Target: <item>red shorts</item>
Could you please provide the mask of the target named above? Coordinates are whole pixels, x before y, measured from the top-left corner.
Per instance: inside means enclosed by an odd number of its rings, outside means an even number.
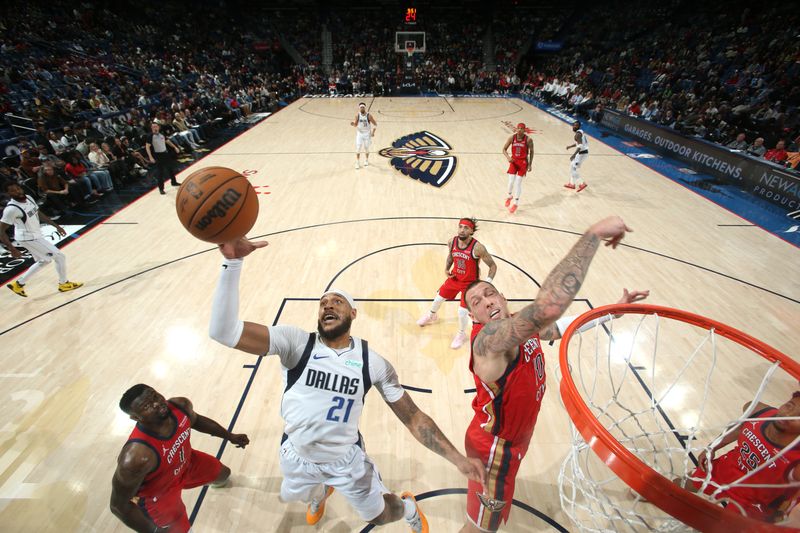
[[[467,494],[467,515],[470,521],[480,529],[486,531],[497,531],[502,523],[507,521],[511,510],[516,476],[522,459],[526,454],[529,442],[518,444],[512,443],[472,425],[468,428],[465,440],[466,456],[480,459],[487,467],[486,493],[484,494],[481,485],[477,482],[469,480]]]
[[[182,489],[188,489],[208,484],[217,479],[223,466],[221,462],[213,456],[193,449],[191,460],[181,481],[173,486],[167,491],[155,497],[140,498],[138,504],[141,510],[159,527],[171,527],[171,532],[178,533],[187,533],[191,527],[185,507],[181,497]]]
[[[461,292],[460,307],[467,308],[464,297],[464,292],[472,281],[460,281],[453,278],[448,278],[441,286],[438,291],[439,296],[448,300],[453,300]]]
[[[729,503],[725,506],[726,511],[741,515],[740,506],[749,517],[764,521],[771,521],[775,515],[775,510],[761,505],[761,501],[749,501],[746,494],[738,494],[729,490],[727,491],[722,491],[715,496],[716,499],[721,501],[730,500],[736,502],[739,506]],[[698,466],[691,475],[691,477],[703,479],[708,474]],[[709,495],[713,494],[716,490],[715,486],[708,484],[704,492]],[[702,485],[702,481],[691,480],[698,492]],[[713,465],[718,468],[716,461]],[[717,472],[716,467],[714,472]],[[740,472],[736,471],[737,475]]]
[[[527,160],[522,160],[512,159],[508,169],[507,174],[515,174],[521,176],[525,176],[528,169],[527,164]]]

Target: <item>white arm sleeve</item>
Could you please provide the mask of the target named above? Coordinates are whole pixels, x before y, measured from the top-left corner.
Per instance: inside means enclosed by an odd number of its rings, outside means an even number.
[[[377,388],[384,399],[388,403],[393,403],[397,401],[404,395],[405,391],[400,384],[398,376],[393,366],[381,356],[372,350],[370,350],[369,358],[370,370],[370,377],[374,386]]]
[[[577,333],[582,333],[606,322],[612,320],[612,315],[609,314],[588,322],[577,329]],[[563,317],[557,320],[556,323],[559,333],[562,337],[568,327],[578,316],[569,316],[567,317]]]
[[[222,269],[213,301],[209,332],[210,337],[216,341],[228,347],[236,347],[242,335],[244,323],[238,319],[239,295],[239,282],[243,259],[225,259]]]

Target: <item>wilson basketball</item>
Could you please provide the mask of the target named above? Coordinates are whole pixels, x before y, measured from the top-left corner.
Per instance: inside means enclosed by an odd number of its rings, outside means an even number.
[[[243,237],[254,225],[258,215],[259,206],[255,192],[249,180],[234,170],[223,167],[208,167],[196,171],[184,179],[177,193],[176,208],[179,219],[185,228],[194,236],[201,240],[218,244]]]

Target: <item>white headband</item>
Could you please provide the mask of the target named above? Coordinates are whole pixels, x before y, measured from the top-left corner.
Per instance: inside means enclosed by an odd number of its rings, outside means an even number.
[[[345,291],[333,288],[325,292],[320,298],[324,297],[326,295],[331,294],[335,294],[340,296],[344,298],[349,304],[353,309],[357,309],[355,302],[351,295]]]

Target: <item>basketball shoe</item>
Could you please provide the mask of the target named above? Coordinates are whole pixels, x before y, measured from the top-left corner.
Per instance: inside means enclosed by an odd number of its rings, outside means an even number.
[[[570,183],[568,183],[564,185],[565,188],[574,189],[576,188],[574,184]]]
[[[518,205],[517,204],[514,204],[510,207],[509,211],[512,215],[513,214],[517,211],[518,207]]]
[[[427,520],[421,509],[417,503],[413,494],[407,491],[401,494],[401,498],[404,500],[411,500],[416,508],[415,516],[411,518],[405,518],[414,533],[429,533],[429,528]]]
[[[577,188],[577,192],[580,192],[585,189],[588,185],[584,182]]]
[[[73,282],[67,281],[58,285],[58,290],[61,292],[66,292],[74,290],[83,286],[83,282]]]
[[[505,207],[509,208],[508,207],[510,206],[512,199],[512,197],[510,196],[506,199],[505,203]]]
[[[421,327],[434,323],[438,321],[438,317],[436,313],[427,312],[417,321],[417,325]]]
[[[458,349],[464,345],[468,341],[468,337],[464,331],[459,331],[454,337],[450,347],[453,349]]]
[[[25,290],[23,285],[16,281],[12,282],[14,283],[7,284],[7,287],[13,292],[18,295],[22,297],[27,297]]]
[[[306,516],[306,522],[310,525],[315,525],[320,521],[324,514],[326,500],[334,491],[334,487],[326,487],[325,493],[322,500],[318,501],[314,499],[308,505]]]

